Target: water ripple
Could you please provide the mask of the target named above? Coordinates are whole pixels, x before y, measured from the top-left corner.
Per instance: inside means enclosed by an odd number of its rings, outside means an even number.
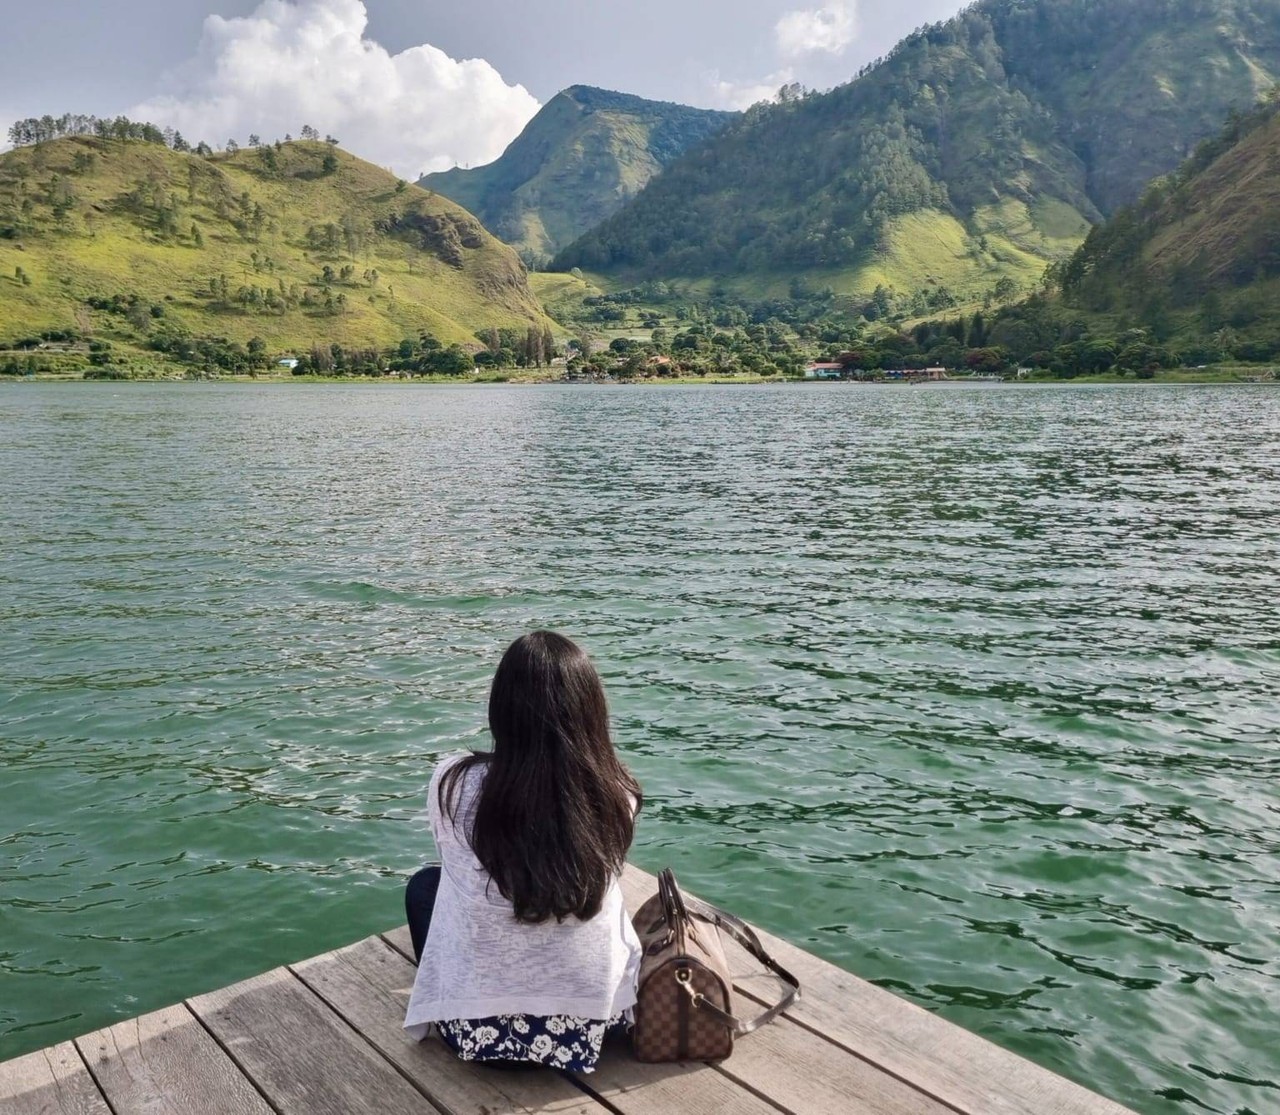
[[[22,385],[0,391],[0,465],[6,478],[0,553],[0,1058],[16,1054],[380,930],[399,918],[399,879],[427,854],[420,795],[435,754],[483,740],[483,698],[496,656],[512,636],[535,625],[559,626],[584,640],[606,674],[620,744],[647,788],[638,860],[673,864],[690,884],[776,931],[999,1042],[1147,1113],[1274,1109],[1280,842],[1280,596],[1273,590],[1280,561],[1280,394],[1262,389],[936,390],[380,390],[373,388]]]

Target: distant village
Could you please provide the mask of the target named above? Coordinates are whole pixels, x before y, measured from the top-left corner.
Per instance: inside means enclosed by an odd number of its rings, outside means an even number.
[[[804,368],[804,379],[814,381],[839,381],[873,383],[894,382],[916,383],[925,382],[952,382],[956,383],[993,382],[1005,382],[1012,379],[1021,380],[1029,377],[1032,370],[1021,366],[1006,374],[967,373],[958,375],[949,375],[947,369],[939,366],[920,369],[862,369],[850,367],[834,362],[811,362]]]

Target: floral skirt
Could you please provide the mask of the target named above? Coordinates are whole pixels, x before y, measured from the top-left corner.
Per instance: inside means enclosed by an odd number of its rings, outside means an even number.
[[[605,1021],[560,1015],[543,1017],[519,1014],[467,1020],[438,1021],[437,1028],[442,1039],[460,1059],[467,1061],[521,1062],[558,1068],[570,1072],[588,1073],[594,1071],[605,1035],[614,1032],[624,1032],[628,1024],[623,1014]]]

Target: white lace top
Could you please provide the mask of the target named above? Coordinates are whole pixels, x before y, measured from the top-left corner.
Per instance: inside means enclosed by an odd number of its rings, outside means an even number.
[[[532,925],[517,921],[510,902],[503,898],[465,840],[485,770],[482,764],[468,770],[458,790],[456,824],[440,814],[438,790],[443,773],[465,756],[458,753],[439,762],[428,790],[428,815],[443,870],[429,930],[405,1018],[404,1028],[419,1039],[425,1036],[431,1022],[520,1014],[540,1016],[565,1015],[598,1020],[610,1019],[634,1006],[640,949],[616,878],[607,890],[600,913],[586,922],[575,918]]]

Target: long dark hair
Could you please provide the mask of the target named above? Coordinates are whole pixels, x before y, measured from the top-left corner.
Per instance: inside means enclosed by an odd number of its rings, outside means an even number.
[[[620,871],[634,836],[635,815],[643,798],[639,785],[617,756],[609,732],[607,704],[599,676],[585,652],[565,636],[541,629],[516,640],[505,652],[493,679],[487,715],[494,744],[492,752],[472,754],[449,769],[439,786],[441,814],[456,821],[456,796],[467,770],[481,765],[486,769],[467,837],[471,848],[521,922],[536,923],[573,916],[586,920],[598,913],[613,875]]]

